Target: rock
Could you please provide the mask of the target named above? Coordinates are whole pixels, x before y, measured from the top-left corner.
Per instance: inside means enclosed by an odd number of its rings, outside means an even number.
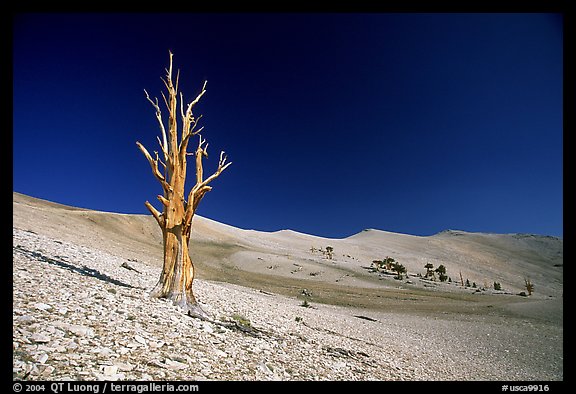
[[[41,376],[46,378],[47,377],[48,377],[56,370],[55,367],[51,366],[52,365],[47,365],[43,370],[41,373]]]
[[[76,335],[76,336],[83,337],[87,336],[90,337],[94,336],[94,331],[92,328],[81,325],[70,324],[61,322],[55,322],[54,325]]]
[[[96,349],[96,351],[95,352],[102,356],[107,357],[105,356],[109,356],[115,353],[111,350],[111,349],[107,347],[103,347],[103,348]]]
[[[121,354],[119,355],[124,355],[130,352],[132,350],[126,347],[120,347],[119,351],[117,351]]]
[[[38,343],[46,343],[50,342],[51,338],[45,335],[38,333],[34,333],[30,338],[33,342]]]
[[[177,370],[187,369],[189,366],[190,365],[186,364],[176,361],[171,360],[168,358],[166,358],[165,362],[165,366],[170,369]]]
[[[228,355],[227,353],[219,349],[215,349],[214,352],[217,355],[215,356],[222,357],[227,357]]]
[[[135,335],[134,338],[136,341],[145,346],[147,346],[147,341],[142,337],[138,335]]]
[[[126,376],[122,373],[113,374],[109,375],[106,374],[94,373],[94,376],[100,381],[113,381],[124,380]]]
[[[272,369],[269,367],[270,366],[263,361],[256,366],[261,370],[261,371],[269,375],[271,375],[274,373]]]
[[[133,370],[134,369],[134,365],[131,364],[127,362],[128,363],[120,363],[115,365],[118,367],[118,371],[127,372],[129,372]]]
[[[48,355],[45,353],[42,354],[35,359],[41,364],[45,364],[45,363],[48,359]]]
[[[84,326],[78,325],[70,325],[68,328],[69,331],[78,336],[90,336],[88,337],[94,336],[94,331],[92,328]]]
[[[34,305],[36,309],[39,309],[44,311],[48,311],[53,309],[54,308],[50,305],[43,303],[37,303]]]
[[[114,365],[110,365],[112,366],[104,366],[103,371],[104,375],[109,377],[110,376],[117,374],[118,370],[118,366]]]
[[[156,348],[160,348],[165,345],[165,343],[164,341],[160,341],[156,342],[152,341],[149,343],[150,347]]]
[[[25,315],[21,315],[23,316],[19,316],[14,320],[17,322],[24,325],[29,324],[36,322],[36,320],[33,316]]]

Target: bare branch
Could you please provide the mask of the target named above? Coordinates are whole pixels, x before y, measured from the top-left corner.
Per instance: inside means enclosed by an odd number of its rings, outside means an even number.
[[[175,87],[175,91],[178,91],[179,81],[180,70],[178,68],[177,72],[176,81]]]
[[[214,174],[213,174],[201,183],[201,187],[206,185],[213,181],[215,179],[227,168],[233,163],[231,162],[226,163],[228,157],[224,154],[224,150],[220,153],[220,157],[218,167]]]
[[[206,93],[206,90],[207,80],[205,80],[201,91],[197,97],[189,104],[188,108],[191,110],[193,106],[197,104],[202,96]]]
[[[157,97],[155,102],[151,99],[147,91],[144,89],[145,94],[147,99],[152,105],[155,108],[156,112],[156,117],[158,121],[161,131],[163,140],[163,144],[161,144],[162,148],[162,150],[165,156],[165,160],[167,160],[167,142],[166,131],[163,122],[160,108],[158,104],[158,100]]]
[[[196,186],[198,186],[199,189],[207,185],[215,179],[219,177],[222,172],[232,164],[232,162],[226,163],[226,160],[229,158],[224,154],[223,150],[221,153],[220,151],[220,159],[218,163],[218,167],[215,172],[203,181],[198,182]],[[196,160],[196,164],[198,164],[198,157]],[[200,163],[202,159],[200,157]]]
[[[167,111],[170,111],[170,107],[168,103],[168,100],[167,100],[165,95],[164,92],[161,92],[163,99],[167,109],[169,110]]]
[[[156,210],[149,201],[145,201],[145,205],[159,224],[161,228],[165,228],[165,220],[163,214]]]
[[[166,164],[161,161],[160,159],[157,151],[154,151],[154,153],[156,157],[155,161],[161,163],[164,168],[165,170],[166,168]]]
[[[186,117],[184,113],[183,106],[183,101],[184,101],[182,92],[180,92],[180,107],[181,117],[184,124],[184,120],[185,122]]]
[[[187,226],[189,225],[196,210],[200,202],[206,193],[212,190],[212,186],[207,186],[197,187],[195,186],[190,192],[186,209],[183,223]]]
[[[169,159],[168,158],[168,152],[165,150],[167,149],[165,146],[167,143],[166,139],[165,141],[164,139],[164,145],[163,144],[160,140],[160,139],[157,135],[157,140],[162,150],[165,160]],[[161,162],[163,164],[165,168],[167,166],[165,164]],[[164,132],[163,138],[165,138],[165,134]],[[157,159],[158,161],[158,156]]]
[[[170,61],[169,66],[169,70],[167,70],[166,69],[168,78],[171,82],[172,69],[173,61],[173,55],[171,51],[169,51]]]
[[[199,142],[197,151],[199,151],[207,155],[206,148],[208,145],[207,143],[206,147],[202,147],[207,141],[207,140],[202,138],[200,134],[199,138]]]
[[[202,117],[202,115],[199,115],[193,123],[192,129],[189,131],[193,134],[191,135],[195,135],[199,133],[203,130],[204,126],[202,126],[199,130],[195,131],[194,130],[198,124],[200,120]]]
[[[157,195],[157,199],[165,206],[168,207],[169,205],[169,200],[165,198],[165,197],[161,195]]]
[[[158,162],[154,160],[146,149],[141,143],[137,141],[136,143],[138,147],[142,152],[145,156],[147,160],[148,160],[153,172],[154,176],[158,179],[162,186],[164,190],[168,190],[169,186],[164,177],[160,172],[158,168]]]

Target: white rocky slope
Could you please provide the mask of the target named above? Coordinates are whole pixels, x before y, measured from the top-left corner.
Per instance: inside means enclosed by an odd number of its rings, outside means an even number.
[[[59,239],[57,232],[49,236],[13,228],[13,379],[48,380],[272,380],[563,380],[562,328],[545,320],[509,317],[505,319],[487,309],[486,315],[455,315],[420,316],[412,314],[387,313],[316,304],[311,308],[301,307],[301,300],[269,294],[229,284],[195,280],[195,291],[204,308],[222,323],[210,323],[186,317],[168,302],[148,298],[147,293],[159,276],[160,268],[144,261],[128,261],[100,249]]]

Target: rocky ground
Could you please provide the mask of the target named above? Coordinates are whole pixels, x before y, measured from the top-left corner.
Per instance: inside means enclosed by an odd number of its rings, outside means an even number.
[[[209,322],[187,317],[168,302],[148,298],[148,292],[158,280],[160,269],[145,261],[129,261],[94,247],[89,247],[58,239],[58,233],[46,237],[29,230],[13,228],[13,378],[33,380],[563,380],[562,327],[544,320],[502,316],[488,308],[485,315],[427,315],[388,313],[311,303],[310,307],[302,307],[302,300],[224,283],[201,280],[195,280],[195,292],[202,305],[217,321]]]

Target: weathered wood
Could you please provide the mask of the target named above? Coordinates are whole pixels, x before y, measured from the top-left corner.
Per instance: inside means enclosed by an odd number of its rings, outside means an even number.
[[[187,313],[195,317],[209,318],[198,304],[194,295],[192,287],[195,274],[194,266],[190,257],[188,248],[191,231],[192,219],[200,202],[206,193],[213,188],[207,185],[214,180],[232,163],[227,161],[227,157],[221,152],[217,170],[204,180],[203,159],[208,157],[206,140],[199,136],[199,145],[194,153],[187,153],[188,142],[191,137],[199,134],[203,127],[195,130],[201,117],[193,117],[193,109],[206,91],[206,80],[201,91],[186,107],[184,112],[183,95],[180,94],[180,113],[182,128],[179,137],[177,117],[179,70],[176,79],[176,86],[172,80],[172,55],[170,51],[170,64],[165,78],[161,78],[166,88],[168,97],[162,92],[163,99],[169,112],[168,129],[164,125],[158,99],[152,100],[145,89],[146,98],[156,110],[155,114],[160,127],[162,140],[158,139],[166,164],[160,160],[157,151],[155,160],[140,142],[135,142],[148,161],[154,175],[164,189],[164,194],[156,196],[162,205],[162,212],[158,211],[146,200],[145,205],[157,221],[163,233],[164,257],[163,269],[158,282],[152,291],[150,296],[170,299]],[[196,184],[192,187],[185,201],[186,157],[193,154],[196,156]],[[165,170],[164,176],[159,170],[158,163],[162,164]]]

